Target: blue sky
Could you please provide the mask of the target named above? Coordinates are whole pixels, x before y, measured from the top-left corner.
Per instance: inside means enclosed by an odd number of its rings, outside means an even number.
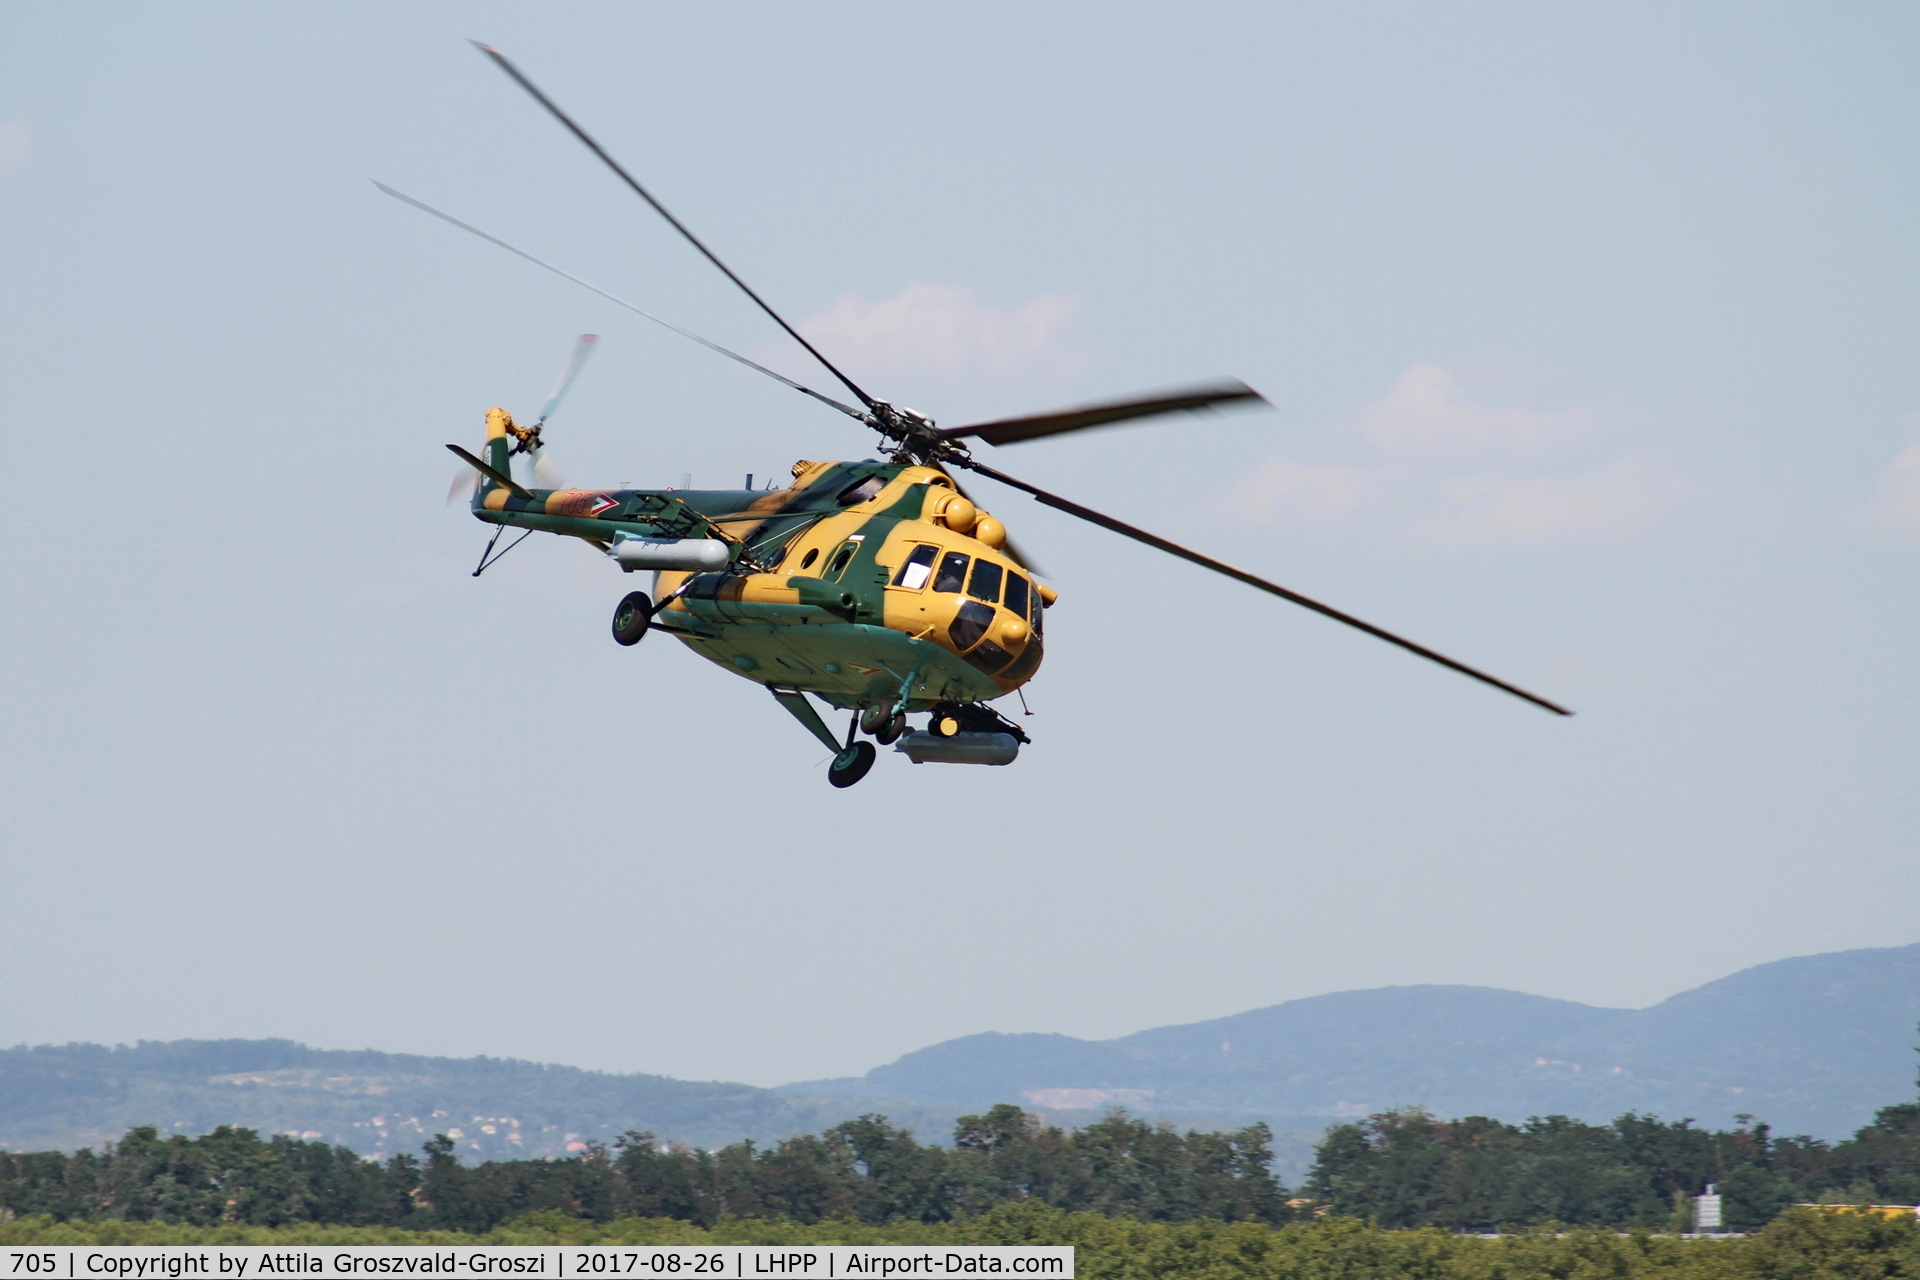
[[[1914,854],[1920,463],[1913,10],[1899,5],[568,5],[25,5],[0,13],[1,386],[20,480],[5,508],[3,812],[10,891],[0,898],[0,1038],[11,1041],[285,1035],[323,1045],[514,1057],[761,1083],[856,1072],[938,1039],[989,1029],[1108,1036],[1360,985],[1461,981],[1636,1007],[1757,961],[1920,937]],[[717,484],[874,449],[858,426],[378,194],[378,177],[679,322],[809,379],[805,358],[464,41],[499,45],[867,388],[951,423],[1223,375],[1258,386],[1275,412],[1152,424],[989,451],[991,464],[1267,575],[1580,709],[1561,721],[1356,634],[1001,492],[979,492],[1059,586],[1025,754],[1008,770],[882,763],[852,792],[827,788],[822,752],[759,691],[662,642],[614,647],[606,618],[628,583],[583,548],[536,540],[475,582],[481,527],[445,505],[448,441],[475,442],[488,405],[534,411],[577,333],[603,340],[551,434],[577,483]]]

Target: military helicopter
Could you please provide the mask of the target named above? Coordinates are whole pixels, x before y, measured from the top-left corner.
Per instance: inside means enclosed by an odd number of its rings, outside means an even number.
[[[627,592],[612,615],[613,639],[630,646],[659,629],[721,668],[761,685],[833,754],[827,777],[833,787],[851,787],[869,772],[880,745],[892,744],[913,761],[1005,765],[1030,741],[1024,729],[989,705],[1031,681],[1042,663],[1045,613],[1060,598],[1010,539],[1005,524],[974,501],[953,474],[965,470],[1027,494],[1047,506],[1277,596],[1558,714],[1573,714],[1553,702],[1263,578],[1018,479],[971,456],[969,440],[1004,446],[1153,416],[1267,403],[1244,382],[1224,381],[1025,416],[943,429],[922,413],[870,396],[772,308],[499,50],[473,42],[823,367],[859,403],[847,404],[643,310],[448,214],[382,184],[380,190],[526,259],[875,429],[888,448],[885,460],[796,462],[783,488],[723,490],[527,488],[512,476],[513,458],[526,456],[537,480],[550,479],[543,429],[597,341],[581,338],[537,421],[523,427],[502,407],[488,410],[482,456],[448,444],[471,470],[470,510],[495,528],[474,577],[535,531],[581,539],[627,572],[652,571],[654,592]],[[830,730],[811,698],[851,715],[844,737]],[[494,547],[508,526],[523,532],[498,554]],[[912,730],[907,717],[923,713],[926,727]]]

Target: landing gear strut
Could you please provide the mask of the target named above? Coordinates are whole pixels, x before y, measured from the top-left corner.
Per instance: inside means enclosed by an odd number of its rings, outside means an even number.
[[[858,713],[850,720],[844,742],[837,739],[828,729],[804,693],[798,690],[779,688],[770,684],[768,690],[815,738],[835,754],[829,769],[829,781],[833,787],[843,789],[853,785],[867,774],[878,755],[872,743],[856,740],[862,718]]]
[[[861,709],[859,716],[859,726],[862,731],[871,735],[882,745],[891,745],[906,731],[906,719],[904,714],[895,712],[889,705],[882,703],[870,703]]]

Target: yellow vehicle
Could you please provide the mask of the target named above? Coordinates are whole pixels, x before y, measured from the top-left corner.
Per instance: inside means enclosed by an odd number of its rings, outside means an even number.
[[[1227,381],[956,428],[871,396],[800,335],[498,51],[478,46],[840,382],[858,403],[843,403],[634,306],[468,224],[383,185],[381,190],[552,271],[872,427],[888,444],[886,460],[798,462],[784,488],[721,490],[527,488],[513,478],[512,459],[527,456],[539,478],[546,464],[544,428],[597,340],[583,337],[536,422],[521,427],[504,408],[489,410],[483,457],[449,444],[474,472],[472,515],[497,527],[474,576],[498,558],[493,549],[505,527],[572,537],[591,544],[628,572],[652,571],[652,592],[630,591],[614,610],[613,637],[629,645],[660,629],[721,668],[761,684],[834,754],[828,780],[843,788],[865,776],[877,753],[861,732],[919,762],[1010,764],[1029,737],[989,704],[1020,689],[1042,665],[1045,610],[1059,598],[1009,539],[1004,522],[981,509],[953,476],[962,469],[1025,493],[1048,506],[1298,604],[1558,714],[1571,714],[1552,702],[1251,573],[1029,484],[973,458],[970,440],[1001,446],[1162,414],[1266,403],[1245,383]],[[815,702],[853,714],[843,737],[828,729]],[[926,713],[925,728],[910,732],[907,716]]]
[[[1906,1205],[1800,1203],[1792,1207],[1836,1214],[1855,1214],[1896,1219],[1920,1217],[1920,1206]]]

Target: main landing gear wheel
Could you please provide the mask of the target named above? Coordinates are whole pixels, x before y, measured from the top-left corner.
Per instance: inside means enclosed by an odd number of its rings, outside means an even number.
[[[861,731],[871,735],[882,745],[889,745],[896,741],[906,730],[905,714],[894,714],[891,706],[885,703],[869,703],[861,709],[858,723]]]
[[[836,788],[848,788],[863,778],[872,766],[877,756],[876,750],[870,742],[856,742],[836,756],[829,768],[828,781]]]
[[[616,642],[624,646],[634,645],[642,639],[651,626],[652,601],[646,593],[636,591],[628,594],[620,601],[614,613],[612,623],[612,634]]]

